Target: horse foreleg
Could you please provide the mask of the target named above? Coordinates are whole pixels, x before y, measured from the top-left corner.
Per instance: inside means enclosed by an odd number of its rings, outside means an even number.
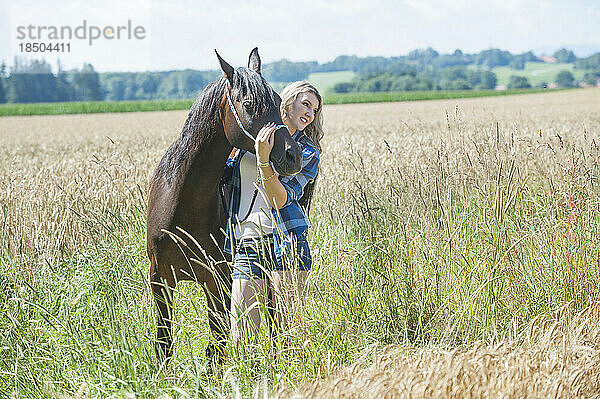
[[[221,281],[223,276],[216,276],[212,275],[204,282],[203,287],[207,299],[208,307],[208,316],[209,326],[213,339],[209,343],[206,350],[206,354],[209,361],[214,364],[215,360],[220,363],[223,361],[225,345],[230,330],[228,313],[230,304],[230,298],[229,289],[226,289],[226,281]]]
[[[173,348],[172,327],[172,313],[173,291],[174,287],[170,285],[163,279],[153,278],[151,282],[153,295],[157,311],[157,326],[156,353],[159,361],[169,361],[172,357]]]

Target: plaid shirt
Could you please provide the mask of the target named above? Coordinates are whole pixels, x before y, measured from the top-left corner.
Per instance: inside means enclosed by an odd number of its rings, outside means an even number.
[[[297,201],[302,197],[304,188],[307,184],[315,179],[318,171],[319,159],[319,151],[301,131],[297,131],[292,137],[300,145],[302,152],[302,167],[299,173],[291,176],[278,176],[280,181],[287,193],[287,200],[283,207],[279,210],[272,208],[273,233],[275,246],[282,250],[282,242],[289,248],[294,238],[303,234],[311,226],[304,210]],[[236,239],[233,235],[233,229],[229,228],[232,223],[238,223],[238,216],[240,203],[241,189],[240,160],[245,151],[240,149],[234,158],[227,159],[222,184],[229,188],[228,214],[229,218],[226,228],[225,253],[232,253],[231,242]]]

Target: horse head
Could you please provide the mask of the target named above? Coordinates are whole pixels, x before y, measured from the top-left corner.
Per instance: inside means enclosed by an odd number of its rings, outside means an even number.
[[[262,127],[268,122],[273,122],[280,127],[275,132],[274,145],[270,155],[270,160],[275,170],[281,175],[286,176],[299,172],[301,168],[302,156],[300,147],[292,137],[282,121],[279,109],[281,101],[280,97],[261,75],[261,61],[256,47],[250,53],[247,69],[243,67],[235,69],[230,65],[215,51],[226,80],[227,101],[229,105],[224,107],[223,123],[226,137],[231,145],[254,153],[254,139]]]

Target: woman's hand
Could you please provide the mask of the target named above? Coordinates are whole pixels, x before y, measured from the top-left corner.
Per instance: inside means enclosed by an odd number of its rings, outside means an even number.
[[[276,125],[272,122],[267,123],[258,133],[255,140],[255,151],[257,159],[259,163],[264,163],[269,162],[270,153],[273,147],[274,141],[274,133],[276,129]]]

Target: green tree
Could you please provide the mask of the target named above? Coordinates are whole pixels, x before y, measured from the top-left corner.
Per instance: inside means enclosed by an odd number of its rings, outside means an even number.
[[[195,97],[197,93],[203,86],[204,81],[203,81],[202,76],[197,74],[197,71],[187,70],[182,71],[176,71],[169,73],[167,77],[162,81],[158,88],[158,92],[166,98],[190,98]]]
[[[359,91],[374,92],[390,91],[392,85],[395,79],[395,76],[388,73],[384,73],[376,76],[371,77],[362,81],[359,86]]]
[[[497,81],[497,77],[495,73],[490,71],[481,71],[481,77],[480,82],[477,86],[478,89],[493,89],[496,87]]]
[[[56,87],[56,91],[55,95],[56,101],[60,101],[64,102],[73,101],[77,98],[75,96],[75,91],[73,87],[68,80],[68,74],[63,71],[63,70],[59,60],[57,63]]]
[[[600,71],[600,53],[596,53],[586,58],[581,58],[576,60],[575,63],[575,68],[580,69],[596,69]]]
[[[460,49],[456,49],[453,54],[446,54],[440,55],[435,59],[434,63],[434,67],[439,68],[454,66],[467,65],[472,62],[472,57],[468,55],[463,54],[463,53]]]
[[[105,98],[109,101],[120,101],[125,98],[126,80],[121,76],[115,76],[106,80],[104,84]]]
[[[511,53],[507,51],[503,51],[499,49],[492,49],[488,50],[485,50],[476,55],[475,59],[475,63],[478,65],[485,66],[491,68],[498,66],[503,66],[509,64],[513,57]]]
[[[554,52],[553,56],[558,62],[563,63],[571,63],[576,62],[577,58],[573,52],[573,51],[563,48]]]
[[[597,85],[598,77],[595,73],[586,73],[583,78],[584,82],[589,85],[594,86],[596,86]]]
[[[83,101],[99,101],[103,100],[102,92],[99,81],[99,76],[91,64],[85,63],[80,71],[76,71],[73,75],[73,85],[75,92],[76,99]]]
[[[452,88],[458,90],[468,90],[472,89],[472,87],[468,80],[462,79],[455,79],[452,84]]]
[[[509,78],[509,82],[507,86],[509,88],[531,88],[531,86],[527,78],[522,76],[512,75]]]
[[[339,93],[347,93],[352,91],[355,89],[355,85],[353,83],[349,82],[339,82],[334,85],[333,90],[334,92]]]
[[[454,88],[454,86],[453,81],[449,80],[445,78],[441,78],[443,79],[440,79],[438,85],[438,89],[443,90],[453,90]]]
[[[203,74],[199,71],[191,70],[183,71],[181,75],[183,87],[183,98],[196,98],[202,90],[209,82],[205,78]]]
[[[566,70],[561,70],[556,76],[556,83],[561,87],[573,87],[574,85],[575,79],[573,75],[570,71]]]
[[[431,47],[424,49],[419,49],[409,52],[407,59],[412,61],[416,61],[421,64],[426,65],[430,65],[439,57],[439,53]]]
[[[357,56],[353,55],[351,56],[345,55],[341,55],[336,57],[333,61],[325,63],[315,68],[315,72],[323,72],[338,71],[349,70],[356,71],[356,67],[361,59]]]
[[[154,73],[146,72],[141,73],[136,74],[136,82],[138,86],[138,92],[136,96],[139,99],[154,99],[160,82],[160,79]]]
[[[511,68],[519,70],[523,70],[525,68],[526,62],[533,62],[537,61],[537,57],[530,51],[528,52],[516,55],[513,58],[510,62],[509,65]]]
[[[4,103],[8,100],[6,98],[5,79],[6,69],[6,65],[3,61],[0,67],[0,103]]]
[[[5,103],[6,101],[6,92],[4,87],[3,78],[0,78],[0,103]]]
[[[317,62],[293,62],[283,59],[282,60],[267,64],[262,69],[262,74],[268,81],[289,82],[305,79],[307,78],[309,73],[315,69]]]
[[[525,69],[525,65],[526,63],[524,59],[520,57],[515,57],[509,64],[509,66],[513,69],[519,70],[523,70]]]
[[[466,67],[462,67],[453,67],[441,69],[439,71],[439,75],[442,79],[446,79],[450,81],[454,81],[459,79],[466,80],[470,77],[477,79],[473,76],[469,76],[471,71],[467,71]]]
[[[405,75],[395,78],[390,87],[390,91],[410,91],[415,90],[415,87],[418,83],[418,79],[410,75]]]
[[[10,75],[7,80],[6,97],[9,102],[20,103],[43,102],[52,102],[56,101],[56,79],[52,72],[51,66],[45,60],[34,60],[30,62],[15,57],[14,63],[11,68]]]
[[[415,81],[412,90],[432,90],[434,86],[433,82],[428,78],[424,77],[419,77],[415,79]]]

